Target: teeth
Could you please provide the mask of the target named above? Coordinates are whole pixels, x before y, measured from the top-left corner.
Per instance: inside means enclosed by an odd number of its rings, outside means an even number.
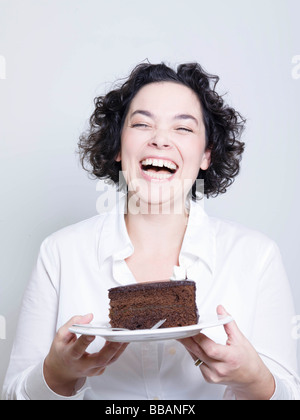
[[[142,161],[142,165],[147,166],[165,167],[170,169],[172,170],[176,170],[177,168],[176,164],[168,160],[148,158]]]
[[[171,177],[173,175],[170,173],[160,173],[145,171],[144,170],[142,171],[150,177],[156,179],[167,179]]]

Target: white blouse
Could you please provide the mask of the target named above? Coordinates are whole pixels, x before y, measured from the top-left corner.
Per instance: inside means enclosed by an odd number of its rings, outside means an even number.
[[[24,297],[17,331],[3,390],[3,399],[65,399],[144,400],[159,399],[172,400],[235,399],[229,387],[206,383],[184,346],[175,340],[152,342],[131,343],[119,359],[107,368],[101,376],[87,379],[84,385],[71,397],[59,396],[49,389],[43,377],[43,361],[48,353],[57,329],[68,321],[72,316],[93,313],[95,322],[107,323],[109,306],[108,288],[134,283],[134,278],[125,261],[134,251],[126,229],[123,212],[117,207],[110,211],[65,228],[51,235],[42,243],[38,259]],[[187,272],[188,278],[196,282],[196,295],[200,317],[215,313],[218,304],[222,304],[235,319],[240,329],[253,345],[275,377],[277,387],[273,399],[300,399],[300,382],[297,374],[296,341],[292,336],[293,303],[289,286],[277,246],[263,235],[230,222],[208,217],[199,203],[191,202],[189,221],[179,259],[180,266]],[[222,326],[205,330],[205,334],[216,341],[225,344],[226,335]],[[87,350],[92,353],[97,352],[104,345],[104,339],[97,337]]]

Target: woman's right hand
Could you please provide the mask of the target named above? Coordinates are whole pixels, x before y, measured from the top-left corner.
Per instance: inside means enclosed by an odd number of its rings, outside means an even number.
[[[59,329],[54,339],[50,350],[44,362],[44,377],[49,387],[56,393],[63,396],[72,396],[78,381],[84,382],[86,377],[97,376],[102,374],[107,366],[117,360],[127,346],[127,343],[122,343],[106,342],[102,349],[98,353],[90,354],[86,352],[87,348],[95,338],[94,336],[81,336],[77,339],[76,335],[70,332],[69,329],[73,324],[87,324],[91,322],[93,318],[92,313],[84,316],[75,316]]]

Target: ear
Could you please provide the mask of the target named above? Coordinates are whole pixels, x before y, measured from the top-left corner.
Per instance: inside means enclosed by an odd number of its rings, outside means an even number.
[[[205,170],[207,170],[209,168],[211,161],[211,151],[210,149],[206,149],[206,151],[204,153],[200,167],[200,169]]]
[[[122,161],[121,160],[121,152],[120,150],[115,158],[115,161],[118,162]]]

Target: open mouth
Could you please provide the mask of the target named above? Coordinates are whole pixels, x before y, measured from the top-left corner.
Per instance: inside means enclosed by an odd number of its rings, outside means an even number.
[[[176,164],[169,160],[160,159],[156,158],[147,158],[141,161],[141,168],[144,174],[149,177],[153,179],[164,180],[171,178],[176,172],[178,168]]]

